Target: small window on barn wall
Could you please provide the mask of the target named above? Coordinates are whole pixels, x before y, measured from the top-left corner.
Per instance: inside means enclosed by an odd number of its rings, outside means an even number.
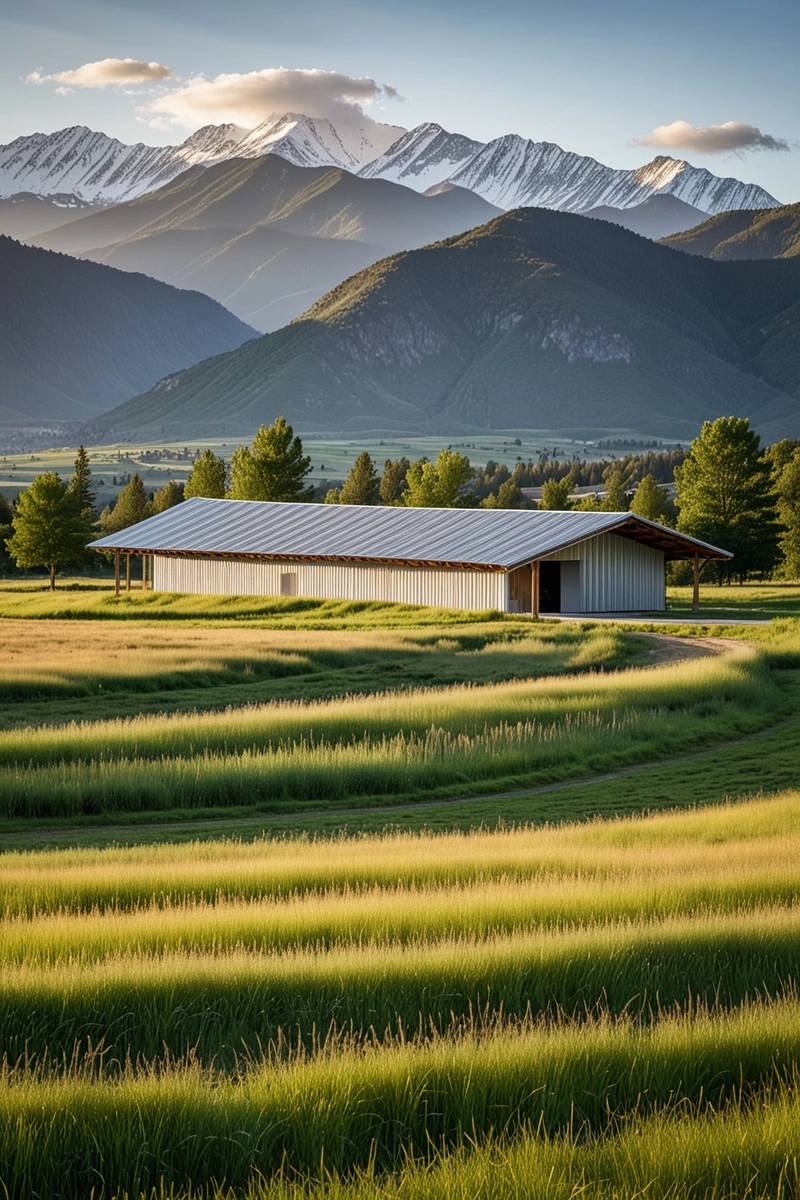
[[[290,573],[282,573],[280,579],[280,594],[283,596],[297,596],[297,574],[293,572]]]

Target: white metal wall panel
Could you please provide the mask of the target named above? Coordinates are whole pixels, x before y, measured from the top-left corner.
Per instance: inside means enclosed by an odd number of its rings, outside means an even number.
[[[504,572],[403,566],[172,557],[155,555],[153,561],[153,588],[157,591],[226,595],[282,595],[282,575],[296,574],[295,591],[288,594],[323,599],[378,600],[462,609],[507,609],[508,575]]]
[[[666,608],[664,552],[609,532],[581,543],[581,612],[659,611]]]

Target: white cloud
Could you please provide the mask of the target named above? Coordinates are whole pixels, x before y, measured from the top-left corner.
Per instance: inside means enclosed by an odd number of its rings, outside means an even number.
[[[248,73],[221,74],[210,80],[201,75],[188,79],[182,86],[170,89],[147,104],[142,111],[167,119],[175,125],[193,129],[199,124],[231,122],[246,128],[252,128],[274,113],[301,112],[310,116],[335,118],[345,105],[348,109],[383,98],[397,99],[396,89],[388,85],[380,85],[370,77],[352,77],[337,72],[314,69],[272,68]]]
[[[87,63],[75,69],[45,75],[38,69],[27,76],[26,82],[34,84],[53,82],[63,85],[56,89],[57,94],[68,94],[75,88],[104,88],[111,85],[125,85],[157,82],[176,78],[171,68],[156,62],[149,63],[129,58],[125,59],[109,58],[95,62]]]
[[[788,151],[790,147],[786,141],[761,132],[757,127],[737,121],[705,127],[697,127],[684,120],[677,120],[668,125],[657,126],[648,136],[634,140],[634,145],[687,150],[702,154],[713,154],[746,150],[757,150]]]

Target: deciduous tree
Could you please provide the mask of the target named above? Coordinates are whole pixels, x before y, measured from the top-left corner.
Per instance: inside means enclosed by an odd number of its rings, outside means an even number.
[[[223,457],[214,454],[212,450],[206,449],[194,462],[186,482],[184,492],[184,498],[188,499],[193,497],[216,498],[220,499],[225,497],[227,486],[227,465]]]
[[[513,479],[508,479],[501,484],[496,493],[486,496],[481,502],[480,506],[489,509],[517,509],[522,507],[524,503],[524,498],[520,489]]]
[[[30,487],[20,495],[13,518],[13,534],[7,544],[8,551],[20,568],[45,567],[48,571],[51,590],[55,590],[56,573],[67,567],[80,565],[85,559],[87,542],[91,540],[91,528],[89,510],[79,508],[70,489],[55,472],[46,472],[36,477]]]
[[[237,449],[231,458],[231,483],[229,498],[241,500],[278,501],[305,501],[311,498],[314,489],[303,486],[311,467],[311,458],[303,454],[301,438],[294,436],[293,429],[282,415],[269,427],[261,426],[256,434],[251,448],[244,446]]]
[[[800,447],[798,447],[782,468],[777,478],[778,514],[781,527],[780,546],[783,556],[782,572],[785,577],[793,580],[800,579]]]
[[[146,507],[146,516],[152,516],[164,511],[184,501],[184,484],[170,479],[161,489],[156,491]]]
[[[412,463],[407,472],[407,488],[403,496],[403,505],[410,507],[457,507],[460,489],[473,477],[473,471],[468,457],[446,449],[440,452],[434,464],[423,458]]]
[[[539,510],[562,511],[572,508],[569,498],[573,488],[573,479],[571,475],[559,480],[553,478],[547,479],[542,486],[542,495],[538,505]]]
[[[630,511],[649,520],[662,523],[671,523],[670,519],[672,506],[668,494],[664,488],[660,486],[652,474],[648,474],[639,484],[630,503]]]

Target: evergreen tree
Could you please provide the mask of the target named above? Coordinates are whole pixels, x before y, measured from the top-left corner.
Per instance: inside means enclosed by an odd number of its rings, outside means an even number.
[[[100,522],[104,535],[116,533],[145,519],[148,514],[148,501],[144,484],[138,473],[133,475],[129,483],[122,488],[113,507],[107,507],[101,515]]]
[[[765,576],[774,569],[780,558],[779,531],[770,465],[761,453],[759,435],[749,427],[748,419],[730,417],[703,424],[699,437],[693,441],[687,460],[675,471],[680,531],[732,552],[735,558],[729,563],[717,564],[719,583],[733,575],[743,581],[751,575]]]
[[[89,456],[82,444],[78,449],[74,465],[74,471],[69,483],[69,489],[76,501],[79,511],[90,510],[94,518],[95,498],[91,478],[92,473],[89,464]]]
[[[212,450],[206,449],[195,461],[186,482],[184,492],[184,498],[202,497],[209,498],[224,498],[226,494],[227,482],[227,466],[224,459],[214,454]]]
[[[403,456],[397,460],[385,459],[383,474],[382,474],[379,487],[380,502],[384,505],[395,506],[402,503],[403,494],[406,488],[406,479],[408,470],[410,466],[410,460]]]
[[[559,480],[553,478],[547,479],[542,486],[542,495],[537,507],[542,510],[561,511],[571,509],[571,504],[569,498],[574,486],[574,482],[571,475]]]
[[[468,457],[446,449],[440,452],[434,464],[423,458],[412,463],[408,470],[406,479],[407,487],[403,497],[403,505],[410,507],[458,507],[460,489],[471,479],[474,473]]]
[[[91,527],[89,509],[80,510],[70,489],[55,472],[48,472],[36,477],[30,487],[19,496],[13,519],[13,535],[7,543],[7,550],[21,568],[45,567],[49,575],[51,590],[55,590],[55,580],[57,572],[67,567],[80,565],[85,559],[87,542],[91,540]]]
[[[162,488],[155,492],[152,498],[145,508],[146,516],[151,516],[164,511],[184,501],[184,494],[185,484],[170,480]]]
[[[327,490],[323,500],[323,504],[339,504],[341,492],[339,488],[334,487]]]
[[[782,573],[787,579],[800,580],[800,444],[778,474],[777,486],[779,519],[782,527],[780,538],[780,547],[784,557]]]
[[[649,473],[639,484],[630,503],[630,511],[649,520],[662,523],[670,523],[669,519],[671,504],[666,490],[659,485],[653,475]]]
[[[6,496],[0,491],[0,526],[4,526],[11,525],[13,518],[13,510],[11,505]]]
[[[301,438],[294,436],[292,428],[281,415],[270,427],[261,426],[256,434],[251,448],[244,446],[237,449],[231,458],[231,484],[229,495],[231,499],[270,501],[305,501],[311,499],[314,490],[303,486],[311,467],[311,459],[303,454]]]
[[[496,493],[485,497],[480,503],[480,507],[491,509],[520,509],[524,504],[524,498],[520,489],[513,479],[508,479],[501,484]]]
[[[355,461],[340,491],[338,503],[350,505],[377,505],[380,500],[380,483],[375,464],[367,451],[360,454]]]

